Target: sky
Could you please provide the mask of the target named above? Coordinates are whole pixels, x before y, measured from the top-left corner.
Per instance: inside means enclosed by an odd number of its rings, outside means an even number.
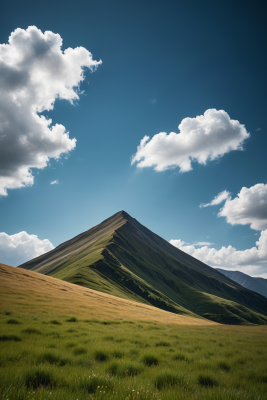
[[[91,228],[122,209],[148,228],[176,246],[211,266],[231,270],[238,270],[253,276],[267,277],[267,201],[266,46],[265,1],[148,1],[86,0],[45,2],[2,0],[0,6],[0,262],[16,266],[47,251],[78,234]]]

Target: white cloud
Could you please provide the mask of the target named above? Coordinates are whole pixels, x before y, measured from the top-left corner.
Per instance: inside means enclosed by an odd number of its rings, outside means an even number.
[[[192,244],[195,246],[209,246],[214,244],[215,243],[207,242],[196,242]]]
[[[76,138],[70,139],[68,133],[63,125],[58,124],[52,125],[52,121],[39,114],[46,110],[52,110],[56,99],[65,99],[71,102],[79,99],[79,83],[84,80],[84,67],[88,67],[93,72],[101,62],[94,61],[90,52],[83,47],[71,48],[61,51],[62,40],[59,34],[55,34],[49,30],[43,33],[33,25],[26,30],[18,28],[9,36],[9,43],[0,45],[0,145],[0,195],[7,195],[7,189],[18,188],[34,184],[34,179],[31,168],[45,168],[50,158],[58,159],[63,154],[67,154],[76,147]]]
[[[168,135],[164,132],[157,134],[150,140],[149,136],[144,136],[139,145],[136,154],[132,157],[131,164],[137,163],[137,167],[141,168],[148,167],[153,167],[157,171],[162,171],[171,168],[179,167],[181,172],[185,172],[192,169],[192,162],[198,162],[199,164],[206,165],[207,161],[216,159],[233,150],[242,150],[243,142],[250,136],[243,125],[236,120],[231,120],[228,114],[224,110],[209,109],[204,114],[195,118],[184,118],[179,126],[180,133],[176,133],[172,132]]]
[[[13,235],[9,235],[3,232],[0,233],[0,256],[1,254],[0,262],[8,265],[17,266],[21,264],[53,249],[54,247],[51,242],[47,239],[41,240],[35,235],[29,235],[27,232],[23,231]]]
[[[267,230],[262,231],[258,241],[256,243],[256,247],[240,251],[231,246],[225,247],[224,246],[219,250],[205,246],[196,249],[194,245],[188,245],[180,239],[176,240],[171,240],[170,243],[176,247],[212,267],[218,267],[231,270],[239,270],[250,275],[257,276],[267,276]]]
[[[227,222],[233,225],[239,224],[244,225],[249,224],[252,229],[261,231],[259,230],[267,229],[267,184],[257,184],[249,188],[243,187],[235,199],[228,198],[217,216],[226,217]]]
[[[267,184],[260,183],[249,188],[243,187],[234,199],[230,198],[230,193],[226,191],[219,193],[210,203],[199,206],[202,207],[218,204],[226,199],[225,203],[218,213],[218,217],[226,217],[226,221],[232,225],[245,225],[249,224],[251,228],[256,230],[261,231],[259,239],[256,243],[256,246],[242,251],[236,250],[233,246],[223,247],[219,250],[205,246],[195,249],[196,244],[190,245],[180,240],[171,240],[170,243],[196,258],[214,267],[219,267],[227,269],[241,270],[244,272],[254,276],[260,275],[267,278]]]
[[[221,192],[216,196],[214,198],[210,203],[204,204],[200,204],[199,208],[206,207],[216,205],[217,205],[229,198],[230,194],[231,193],[225,190],[222,192]]]
[[[58,184],[59,184],[59,181],[57,180],[52,181],[50,183],[51,185]]]

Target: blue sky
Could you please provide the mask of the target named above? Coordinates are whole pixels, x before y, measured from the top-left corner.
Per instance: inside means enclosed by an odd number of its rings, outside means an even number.
[[[228,1],[223,2],[205,1],[47,1],[43,3],[32,1],[2,1],[0,11],[0,43],[7,44],[9,36],[18,28],[25,30],[30,26],[35,26],[43,33],[49,30],[63,39],[62,49],[82,47],[92,53],[92,59],[103,63],[85,70],[85,79],[79,82],[80,97],[72,103],[65,98],[57,98],[51,108],[37,114],[53,119],[50,127],[60,123],[68,131],[70,140],[77,139],[75,149],[62,151],[59,160],[50,156],[46,166],[31,168],[33,180],[24,187],[6,189],[5,195],[0,196],[0,231],[7,236],[0,235],[1,261],[14,266],[33,257],[42,246],[41,240],[47,239],[55,246],[90,228],[122,209],[153,231],[179,247],[213,266],[244,271],[253,275],[267,276],[267,255],[263,249],[267,224],[266,147],[266,30],[264,26],[264,2]],[[139,168],[137,162],[131,166],[131,160],[143,138],[148,135],[151,139],[161,132],[179,134],[178,126],[186,117],[195,120],[209,109],[224,110],[230,121],[239,121],[238,130],[243,124],[248,135],[237,143],[243,150],[228,150],[213,160],[208,152],[205,166],[193,160],[189,171],[181,172],[179,163],[162,171],[155,170],[155,166]],[[24,231],[29,235],[36,235],[35,242],[30,242],[32,252],[25,251],[21,237],[19,246],[10,237]],[[234,261],[222,262],[223,254],[211,254],[207,248],[218,251],[223,247],[233,246],[237,250]],[[203,203],[207,204],[222,191],[228,191],[231,198],[214,206],[198,207]],[[16,146],[11,140],[5,149],[16,165],[18,156],[12,153]],[[261,255],[252,250],[261,236]],[[176,158],[176,151],[171,144],[164,156],[168,161],[172,148]],[[227,132],[221,133],[219,127],[214,146]],[[213,243],[200,252],[202,245],[194,245],[200,242]],[[0,153],[6,136],[1,124],[3,139],[0,143]],[[145,157],[149,158],[154,150],[147,147]],[[9,85],[4,93],[11,94],[13,81]],[[238,214],[241,206],[246,206],[243,217]],[[217,215],[223,206],[224,210],[221,217]],[[40,85],[40,90],[46,91],[46,85]],[[166,144],[167,135],[159,145]],[[1,173],[5,179],[5,165]],[[249,189],[238,196],[243,188]],[[251,250],[248,257],[244,250]],[[27,51],[21,46],[18,51]]]

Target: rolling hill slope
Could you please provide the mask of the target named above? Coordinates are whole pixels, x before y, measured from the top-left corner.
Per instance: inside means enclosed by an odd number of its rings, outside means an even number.
[[[159,322],[164,324],[208,326],[214,326],[218,324],[204,319],[187,317],[175,314],[144,304],[120,298],[90,289],[82,287],[48,276],[44,276],[35,272],[13,267],[0,263],[0,298],[1,310],[6,309],[11,309],[13,313],[25,315],[39,314],[53,317],[74,315],[79,318],[99,318],[102,320],[123,319],[121,320]]]
[[[214,269],[197,260],[178,249],[143,226],[125,212],[121,211],[93,228],[60,245],[51,251],[20,266],[24,268],[126,299],[132,300],[155,306],[171,312],[194,317],[205,318],[218,322],[232,324],[267,324],[267,299],[242,287]]]

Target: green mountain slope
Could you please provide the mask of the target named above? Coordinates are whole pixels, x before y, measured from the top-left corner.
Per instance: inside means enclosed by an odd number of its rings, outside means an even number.
[[[214,269],[181,251],[146,228],[126,213],[121,211],[95,227],[62,244],[53,250],[20,266],[22,268],[28,269],[58,278],[66,281],[121,297],[152,305],[176,313],[213,320],[217,322],[232,324],[267,324],[267,299],[242,287]]]

